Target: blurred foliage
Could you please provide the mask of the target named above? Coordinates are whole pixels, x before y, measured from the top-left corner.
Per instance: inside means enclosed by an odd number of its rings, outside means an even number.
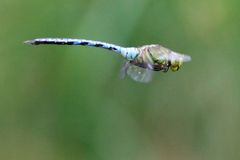
[[[137,160],[145,159],[150,160],[213,160],[240,159],[240,124],[240,90],[239,62],[240,40],[240,1],[234,0],[207,0],[197,1],[187,0],[183,1],[177,0],[120,0],[69,0],[35,1],[25,0],[1,0],[0,5],[0,115],[0,159],[9,160],[66,160],[96,160],[122,160],[126,159]],[[130,79],[118,80],[119,69],[123,61],[122,57],[108,51],[90,47],[64,46],[29,46],[21,43],[25,40],[38,37],[67,37],[82,38],[105,41],[125,46],[139,46],[146,44],[158,43],[177,51],[191,55],[192,61],[184,65],[179,72],[156,73],[153,82],[146,84],[136,83]]]

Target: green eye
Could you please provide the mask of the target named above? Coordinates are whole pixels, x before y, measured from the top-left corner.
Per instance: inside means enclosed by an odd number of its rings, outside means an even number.
[[[172,62],[171,66],[171,70],[175,72],[176,71],[178,71],[183,62],[181,61],[175,61],[173,62]]]
[[[180,66],[178,65],[174,65],[176,66],[171,66],[171,70],[174,71],[174,72],[179,70]]]

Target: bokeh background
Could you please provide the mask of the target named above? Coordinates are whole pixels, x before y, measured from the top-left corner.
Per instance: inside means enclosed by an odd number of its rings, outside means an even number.
[[[240,64],[240,1],[234,0],[203,0],[199,1],[185,0],[78,0],[0,0],[0,7],[0,160],[7,160],[177,160],[240,160],[240,78],[239,74]],[[140,46],[146,44],[158,43],[179,52],[186,53],[192,56],[192,62],[184,64],[179,72],[156,73],[152,82],[148,84],[137,83],[128,78],[124,80],[119,80],[119,70],[123,62],[123,58],[115,53],[96,48],[75,46],[32,46],[23,44],[24,40],[40,37],[64,37],[81,38],[104,41],[126,46]]]

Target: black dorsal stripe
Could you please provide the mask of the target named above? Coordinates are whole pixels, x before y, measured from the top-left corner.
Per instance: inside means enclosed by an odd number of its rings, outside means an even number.
[[[30,43],[35,45],[44,44],[50,44],[61,45],[65,44],[68,45],[72,45],[75,43],[72,41],[49,41],[45,40],[47,41],[34,41]]]
[[[94,46],[99,47],[103,47],[103,44],[97,44]]]
[[[81,45],[88,45],[90,43],[86,42],[82,42]]]
[[[73,45],[75,43],[73,41],[69,41],[65,44],[69,45]]]
[[[110,47],[107,49],[112,50],[118,50],[114,47]]]

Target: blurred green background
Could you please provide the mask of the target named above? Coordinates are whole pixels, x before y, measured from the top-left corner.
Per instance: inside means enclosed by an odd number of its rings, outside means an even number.
[[[184,0],[77,0],[32,0],[0,0],[0,144],[0,160],[7,160],[177,160],[240,160],[240,78],[239,73],[240,65],[239,61],[240,41],[240,1],[234,0],[204,0],[200,1]],[[64,37],[81,38],[104,41],[126,46],[140,46],[146,44],[158,43],[179,52],[186,53],[192,56],[192,61],[185,64],[176,74],[170,71],[166,74],[156,71],[153,82],[145,84],[135,82],[128,78],[124,80],[119,80],[119,70],[124,58],[114,53],[97,48],[74,46],[31,46],[22,44],[24,40],[40,37]]]

